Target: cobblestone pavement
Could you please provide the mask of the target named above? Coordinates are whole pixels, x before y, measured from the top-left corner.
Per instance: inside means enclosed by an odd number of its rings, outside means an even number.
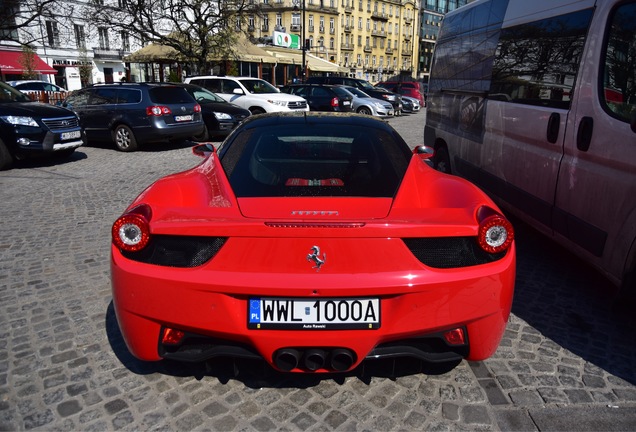
[[[109,274],[109,229],[114,220],[143,188],[162,175],[189,168],[199,162],[187,147],[159,146],[129,155],[103,147],[81,147],[69,162],[25,162],[13,170],[0,172],[0,352],[0,430],[349,430],[636,430],[636,349],[632,315],[614,310],[610,285],[575,258],[518,221],[518,276],[512,315],[502,344],[492,359],[476,363],[462,362],[449,372],[405,363],[360,371],[349,375],[320,377],[277,374],[260,364],[219,362],[210,367],[163,362],[144,364],[131,357],[123,343],[112,310]],[[389,120],[411,144],[422,143],[424,113]]]

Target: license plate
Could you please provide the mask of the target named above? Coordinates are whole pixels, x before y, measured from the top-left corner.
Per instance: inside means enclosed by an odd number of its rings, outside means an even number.
[[[81,136],[81,132],[79,131],[73,131],[71,132],[65,132],[61,133],[61,140],[66,140],[80,138]]]
[[[376,298],[330,298],[316,299],[294,298],[250,298],[248,302],[248,329],[288,329],[311,330],[362,329],[380,329],[380,300]]]
[[[193,118],[192,115],[183,115],[179,116],[175,116],[175,121],[178,122],[188,121],[192,121]]]
[[[350,105],[350,101],[343,101],[343,105]]]

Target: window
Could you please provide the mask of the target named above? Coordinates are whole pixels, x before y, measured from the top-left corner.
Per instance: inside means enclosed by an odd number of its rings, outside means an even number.
[[[603,91],[601,98],[605,108],[611,115],[626,122],[631,122],[636,114],[636,71],[633,54],[636,50],[636,28],[633,24],[636,20],[636,3],[629,3],[621,6],[616,10],[611,18],[609,26],[610,30],[606,49],[602,75],[603,79],[602,85]]]
[[[569,108],[575,79],[583,52],[586,33],[593,13],[592,8],[509,28],[502,29],[492,68],[492,80],[489,93],[502,100],[533,105],[539,105],[565,109]],[[483,69],[476,68],[473,72],[478,73]]]
[[[292,17],[291,22],[292,26],[300,26],[301,21],[301,17],[300,13],[293,13],[291,19]]]
[[[335,29],[335,23],[334,18],[330,18],[330,28],[331,30]]]
[[[46,21],[46,25],[47,39],[48,45],[52,47],[58,47],[60,44],[59,33],[58,29],[57,22],[53,21]]]
[[[108,33],[108,29],[106,28],[99,28],[98,30],[99,42],[99,48],[107,50],[110,49]]]
[[[129,34],[125,31],[122,31],[121,33],[122,49],[123,51],[130,52],[130,38]]]
[[[277,13],[276,16],[276,26],[282,26],[282,15],[281,13]]]
[[[76,43],[76,47],[81,49],[85,49],[86,45],[85,30],[83,25],[79,25],[75,24],[74,27],[74,31]]]

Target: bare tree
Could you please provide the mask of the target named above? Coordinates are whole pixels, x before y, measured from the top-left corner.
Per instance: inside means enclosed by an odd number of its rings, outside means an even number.
[[[68,4],[62,4],[57,0],[0,0],[0,40],[15,42],[24,45],[28,45],[36,42],[43,43],[47,36],[41,30],[42,20],[57,21],[72,14],[72,7]]]
[[[142,41],[154,43],[173,48],[175,52],[174,60],[188,61],[194,63],[199,73],[204,73],[210,60],[214,58],[229,58],[234,43],[245,24],[247,14],[258,14],[257,6],[250,0],[113,0],[116,4],[109,4],[102,0],[90,0],[88,21],[98,27],[105,27],[119,33],[126,32]]]

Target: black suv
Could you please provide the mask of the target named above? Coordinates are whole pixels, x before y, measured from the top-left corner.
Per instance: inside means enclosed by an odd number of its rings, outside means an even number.
[[[311,111],[348,112],[352,112],[352,104],[353,96],[342,87],[329,85],[315,84],[294,84],[281,87],[281,92],[296,95],[304,98],[307,102]]]
[[[33,156],[54,154],[64,156],[70,156],[75,150],[83,144],[82,133],[77,116],[72,111],[52,105],[32,101],[27,95],[0,81],[0,170],[10,168],[14,160]]]
[[[402,111],[402,102],[401,95],[391,92],[382,88],[375,87],[366,80],[354,78],[334,76],[312,76],[307,79],[307,84],[320,84],[343,85],[359,88],[361,90],[372,97],[390,102],[393,106],[395,115],[399,115]]]
[[[200,106],[183,87],[167,83],[117,83],[113,84],[97,84],[71,93],[63,103],[63,106],[70,108],[79,116],[81,125],[85,129],[87,140],[112,141],[118,150],[127,152],[136,150],[140,144],[174,140],[184,140],[203,133],[204,129]]]

